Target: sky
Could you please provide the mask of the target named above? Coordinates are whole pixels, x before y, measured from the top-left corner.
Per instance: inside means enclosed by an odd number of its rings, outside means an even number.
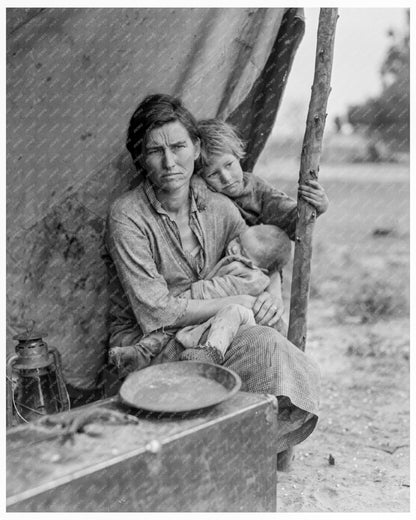
[[[379,71],[387,49],[390,43],[387,32],[390,28],[402,30],[405,26],[406,17],[404,8],[339,8],[339,16],[336,29],[331,84],[332,88],[327,105],[328,122],[332,121],[335,116],[344,114],[349,105],[361,102],[378,93],[381,85]],[[305,8],[305,33],[297,51],[277,119],[278,134],[290,133],[294,126],[305,123],[313,80],[319,8]]]

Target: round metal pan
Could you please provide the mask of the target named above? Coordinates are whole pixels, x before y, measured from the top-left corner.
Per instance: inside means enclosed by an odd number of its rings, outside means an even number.
[[[221,366],[208,363],[189,361],[180,361],[153,365],[129,374],[119,390],[119,394],[122,401],[132,407],[154,412],[171,413],[187,412],[212,406],[221,403],[235,394],[241,388],[241,379],[234,371]]]

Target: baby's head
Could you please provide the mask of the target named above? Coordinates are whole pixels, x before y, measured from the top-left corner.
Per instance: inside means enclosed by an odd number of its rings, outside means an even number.
[[[237,197],[243,190],[243,172],[239,162],[244,156],[244,143],[238,136],[232,126],[218,119],[209,119],[198,122],[198,126],[201,142],[201,147],[200,162],[201,166],[200,173],[209,186],[216,191],[231,197]]]
[[[291,242],[287,234],[281,229],[273,225],[267,225],[261,224],[249,227],[244,231],[235,239],[230,242],[227,248],[227,253],[241,255],[251,260],[259,268],[271,270],[281,270],[285,264],[289,261],[291,254]]]

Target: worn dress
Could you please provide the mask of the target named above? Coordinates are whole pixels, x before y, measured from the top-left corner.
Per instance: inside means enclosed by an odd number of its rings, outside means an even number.
[[[107,246],[111,259],[109,264],[110,278],[110,347],[136,344],[142,336],[157,330],[175,328],[175,324],[185,313],[190,300],[180,295],[203,279],[209,273],[224,254],[226,245],[243,231],[246,225],[234,204],[226,197],[207,190],[204,209],[198,209],[197,201],[191,188],[190,226],[200,244],[200,255],[196,258],[192,257],[182,249],[179,230],[157,199],[150,183],[146,180],[140,186],[117,199],[111,208],[108,220]],[[241,327],[224,357],[224,365],[236,371],[241,377],[243,391],[271,394],[282,398],[279,413],[276,452],[303,441],[313,430],[317,421],[319,394],[319,369],[311,359],[275,330],[269,327],[248,325]],[[152,363],[178,360],[183,348],[173,337],[160,352],[160,345],[153,349],[148,346],[141,353],[143,367]]]

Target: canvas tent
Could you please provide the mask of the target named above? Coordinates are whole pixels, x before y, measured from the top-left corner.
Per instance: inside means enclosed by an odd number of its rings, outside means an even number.
[[[161,92],[180,96],[196,118],[219,116],[234,123],[249,145],[245,168],[251,171],[272,128],[294,56],[304,30],[303,10],[295,8],[255,8],[59,9],[13,9],[7,9],[7,350],[14,350],[13,335],[34,320],[37,328],[48,332],[47,342],[61,351],[66,381],[76,388],[93,389],[98,385],[100,371],[105,362],[107,334],[106,321],[107,304],[106,271],[102,256],[105,218],[110,202],[131,185],[134,175],[130,159],[125,149],[125,138],[128,121],[139,101],[147,94]]]

